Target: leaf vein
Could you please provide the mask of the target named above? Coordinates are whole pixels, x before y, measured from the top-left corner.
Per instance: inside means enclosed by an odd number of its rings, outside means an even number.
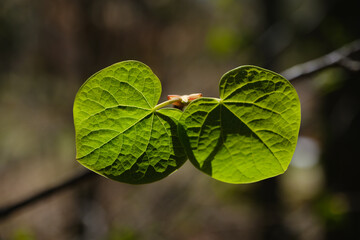
[[[120,79],[114,78],[120,82],[126,83],[127,84],[133,88],[141,94],[151,109],[152,107],[145,96],[140,90],[133,86],[134,85],[129,84],[129,79],[130,73],[128,73],[127,78],[127,82],[119,80]],[[140,73],[140,71],[137,76],[138,77]],[[136,79],[137,81],[137,78]]]
[[[233,159],[233,154],[232,156],[231,152],[226,145],[225,142],[223,130],[222,126],[221,128],[220,129],[220,134],[223,145],[227,152],[229,153],[231,161],[233,164],[233,165],[238,172],[242,175],[249,179],[251,179],[247,176],[238,168]],[[220,104],[220,125],[221,127],[222,125],[222,116],[221,112],[222,104]]]
[[[237,91],[238,91],[250,84],[260,82],[268,82],[271,80],[263,79],[262,80],[252,81],[246,82],[242,85],[236,88],[225,96],[226,97],[223,97],[224,100]]]
[[[144,119],[151,114],[152,114],[152,112],[148,114],[138,120],[125,129],[121,132],[120,132],[112,138],[98,147],[93,149],[92,151],[83,156],[79,158],[78,159],[78,160],[83,158],[91,154],[95,151],[99,149],[107,144],[113,140],[121,134],[125,132],[131,128]]]
[[[107,107],[100,111],[88,116],[88,117],[83,119],[80,123],[80,124],[89,119],[92,117],[93,117],[107,110],[108,110],[120,107],[124,107],[135,108],[145,110],[150,110],[145,108],[129,105],[116,105],[118,106]]]
[[[276,156],[275,154],[271,149],[259,135],[243,120],[238,116],[230,109],[225,105],[224,105],[227,109],[243,122],[255,135],[263,144],[270,152],[272,154],[279,164],[283,171],[285,171],[285,170],[282,165],[280,161]]]
[[[255,103],[256,102],[252,102],[238,101],[224,101],[224,103],[236,103],[247,104],[256,106],[264,110],[266,110],[273,113],[280,115],[281,115],[281,113],[268,108],[267,108]]]
[[[202,121],[201,126],[199,132],[199,133],[196,144],[196,149],[198,150],[199,143],[200,141],[200,137],[203,130],[204,123],[207,119],[210,113],[218,106],[219,106],[218,102],[216,105],[215,103],[215,106],[209,111],[208,112],[204,118],[203,123]]]

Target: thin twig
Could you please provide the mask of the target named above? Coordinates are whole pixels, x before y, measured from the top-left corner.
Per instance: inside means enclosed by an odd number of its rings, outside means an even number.
[[[64,182],[57,185],[49,188],[41,192],[35,194],[23,200],[5,207],[0,208],[0,220],[5,218],[14,212],[31,204],[41,200],[61,191],[74,186],[82,181],[83,181],[95,175],[91,172],[90,171],[86,171],[79,174],[69,179]]]
[[[294,66],[282,72],[281,75],[290,81],[307,76],[311,74],[315,73],[327,68],[335,66],[339,66],[343,67],[352,71],[360,71],[360,62],[349,59],[350,55],[360,51],[360,39],[357,40],[323,56],[313,60],[300,64]]]

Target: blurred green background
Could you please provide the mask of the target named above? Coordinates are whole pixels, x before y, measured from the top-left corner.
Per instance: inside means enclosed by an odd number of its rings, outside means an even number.
[[[186,94],[201,92],[206,96],[218,96],[218,82],[223,73],[239,65],[252,64],[280,72],[294,65],[323,55],[360,37],[360,2],[355,0],[207,0],[51,0],[0,0],[0,206],[11,204],[67,179],[84,170],[75,160],[75,143],[72,116],[72,105],[77,90],[88,77],[97,71],[116,62],[129,59],[142,61],[152,68],[162,82],[163,90],[162,101],[169,94]],[[339,68],[332,68],[314,75],[294,81],[302,106],[302,122],[297,149],[288,171],[279,177],[252,184],[234,185],[218,182],[203,174],[187,163],[180,170],[163,180],[152,184],[135,186],[118,183],[98,176],[21,210],[0,221],[0,239],[20,240],[35,239],[133,240],[138,239],[192,239],[196,240],[237,239],[360,239],[360,188],[359,180],[360,158],[358,153],[360,130],[360,74]]]

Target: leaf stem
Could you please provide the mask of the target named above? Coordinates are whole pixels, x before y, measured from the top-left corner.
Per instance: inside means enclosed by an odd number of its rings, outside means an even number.
[[[157,105],[153,108],[153,111],[155,111],[166,106],[171,104],[175,102],[181,101],[181,97],[178,97],[171,99],[161,103]]]

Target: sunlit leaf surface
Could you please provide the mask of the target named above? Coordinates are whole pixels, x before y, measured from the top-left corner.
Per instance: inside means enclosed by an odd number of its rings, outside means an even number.
[[[230,71],[223,76],[220,82],[220,99],[210,98],[200,98],[191,103],[186,109],[179,121],[179,132],[189,158],[196,167],[216,179],[230,183],[250,183],[278,175],[284,172],[288,167],[296,147],[300,123],[300,104],[298,96],[292,85],[280,75],[255,66],[243,66]]]
[[[176,109],[168,109],[154,110],[161,94],[161,85],[159,80],[148,66],[136,61],[125,61],[113,65],[102,70],[90,77],[83,85],[78,92],[74,104],[74,119],[76,134],[76,140],[77,160],[87,168],[109,178],[119,181],[135,184],[152,182],[164,178],[177,169],[185,162],[186,156],[177,136],[177,122],[182,112]]]

